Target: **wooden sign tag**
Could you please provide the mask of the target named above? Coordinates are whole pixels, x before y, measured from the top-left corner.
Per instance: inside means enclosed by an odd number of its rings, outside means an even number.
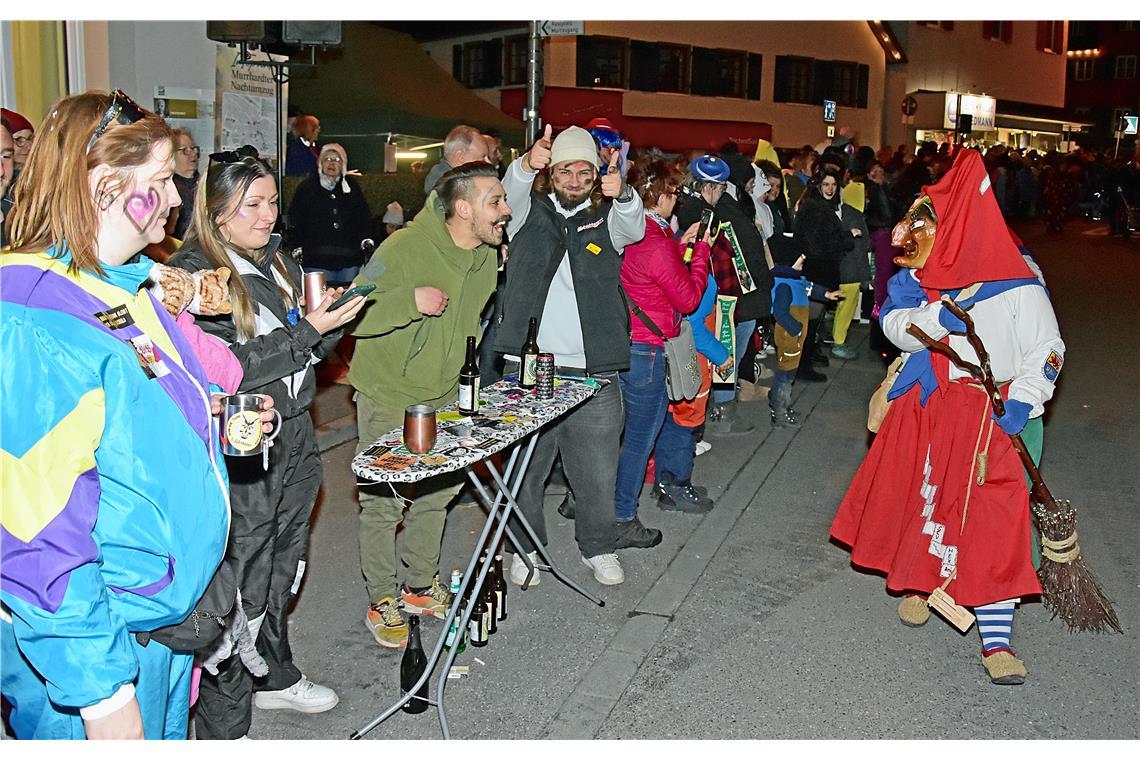
[[[927,600],[929,607],[935,611],[950,623],[964,633],[968,631],[975,621],[975,617],[969,610],[956,604],[955,600],[940,587],[931,593]]]

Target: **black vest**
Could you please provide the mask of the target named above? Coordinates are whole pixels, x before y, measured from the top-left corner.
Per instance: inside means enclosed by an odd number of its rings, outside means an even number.
[[[548,196],[532,192],[530,209],[526,222],[511,240],[505,285],[497,298],[495,351],[517,355],[526,339],[530,318],[541,320],[550,285],[561,263],[564,252],[568,252],[582,332],[588,371],[593,373],[628,369],[630,353],[630,326],[627,300],[620,281],[621,258],[611,242],[608,226],[609,200],[605,200],[596,210],[584,209],[570,218],[562,217]]]

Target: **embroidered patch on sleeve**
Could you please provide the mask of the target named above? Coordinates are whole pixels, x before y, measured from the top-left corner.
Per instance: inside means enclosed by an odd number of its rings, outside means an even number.
[[[1042,369],[1044,377],[1051,382],[1055,383],[1063,364],[1064,358],[1055,351],[1051,351],[1046,360]]]

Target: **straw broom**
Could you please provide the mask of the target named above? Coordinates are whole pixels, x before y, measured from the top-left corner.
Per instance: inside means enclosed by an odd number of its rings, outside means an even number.
[[[1043,601],[1052,612],[1054,618],[1059,616],[1072,630],[1106,632],[1110,629],[1123,633],[1119,620],[1110,602],[1092,573],[1084,563],[1076,529],[1076,511],[1069,500],[1057,500],[1046,486],[1020,435],[1010,435],[1011,442],[1020,457],[1031,482],[1031,512],[1042,537],[1042,559],[1038,574],[1043,590]],[[988,393],[995,414],[1000,418],[1006,411],[992,373],[988,353],[976,332],[972,318],[950,296],[942,296],[943,305],[966,324],[966,337],[979,359],[978,366],[963,360],[949,345],[937,342],[912,323],[906,330],[931,350],[943,354],[982,383]]]

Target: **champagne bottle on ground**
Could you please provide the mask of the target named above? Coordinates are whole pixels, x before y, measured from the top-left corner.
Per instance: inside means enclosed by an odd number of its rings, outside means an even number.
[[[503,574],[503,558],[501,554],[497,554],[494,561],[495,579],[495,584],[493,588],[496,599],[495,608],[496,618],[498,622],[507,620],[507,593],[508,587]]]
[[[401,695],[407,694],[415,685],[423,674],[427,664],[427,658],[422,647],[419,624],[420,620],[419,615],[410,615],[408,620],[409,630],[408,642],[401,661],[400,672]],[[401,709],[408,713],[416,714],[424,712],[429,706],[428,700],[429,686],[427,678],[413,698],[403,705]]]
[[[468,416],[476,415],[479,410],[480,380],[480,374],[476,359],[476,344],[474,336],[468,336],[466,340],[466,360],[460,371],[458,394],[458,409],[461,414]]]
[[[458,653],[462,653],[466,647],[463,632],[459,626],[460,619],[462,615],[462,601],[459,597],[462,576],[460,569],[457,567],[452,570],[449,590],[452,596],[452,604],[455,608],[456,614],[449,628],[445,642],[445,646],[449,651],[454,645]]]
[[[527,339],[520,352],[519,383],[520,387],[529,389],[535,387],[537,380],[537,358],[540,351],[537,341],[537,318],[530,318]]]

